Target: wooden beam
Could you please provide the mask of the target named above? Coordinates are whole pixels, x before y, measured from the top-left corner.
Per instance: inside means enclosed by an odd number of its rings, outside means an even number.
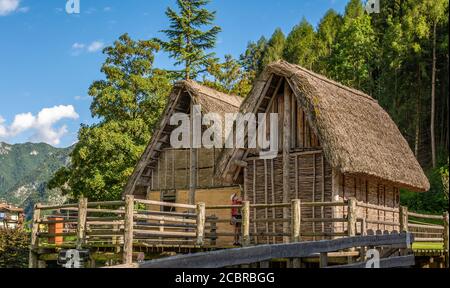
[[[194,110],[194,103],[191,99],[190,114],[191,119],[190,140],[190,179],[189,188],[188,203],[193,205],[194,203],[195,205],[195,195],[197,183],[197,158],[198,160],[197,153],[197,148],[194,148],[194,128],[195,130],[194,123],[194,119],[195,115]],[[202,131],[198,131],[199,134]]]
[[[244,247],[250,245],[250,228],[249,230],[250,222],[250,202],[248,201],[243,201],[242,204],[242,244]]]
[[[449,268],[449,255],[450,251],[449,242],[449,212],[445,212],[443,215],[444,223],[444,229],[443,238],[444,246],[443,248],[445,252],[445,267],[448,268]]]
[[[78,207],[78,211],[77,238],[77,249],[81,249],[84,244],[85,244],[86,240],[86,226],[87,210],[88,202],[87,198],[81,198],[79,200]]]
[[[291,201],[291,237],[292,237],[291,241],[294,242],[299,242],[300,240],[301,226],[301,200],[299,199],[295,199]]]
[[[197,219],[196,239],[196,244],[203,247],[205,232],[204,233],[205,226],[206,215],[205,210],[205,203],[200,202],[199,204],[198,202],[196,207]]]
[[[134,196],[128,194],[125,198],[125,208],[124,231],[124,239],[123,264],[132,264],[133,242],[133,233],[134,217],[133,219],[134,213]]]
[[[290,168],[290,154],[290,137],[291,133],[290,124],[291,124],[290,117],[290,101],[291,91],[288,83],[285,81],[284,92],[284,98],[283,121],[283,203],[289,203],[290,185],[290,178],[289,174]],[[288,218],[288,209],[283,207],[283,218]],[[283,232],[287,233],[288,227],[285,223],[283,226]],[[289,242],[285,237],[284,242]]]
[[[29,268],[37,268],[38,266],[38,256],[35,250],[39,247],[39,240],[38,236],[39,230],[39,225],[41,210],[37,208],[41,205],[37,203],[34,207],[33,218],[32,222],[31,243],[31,247],[29,255]]]

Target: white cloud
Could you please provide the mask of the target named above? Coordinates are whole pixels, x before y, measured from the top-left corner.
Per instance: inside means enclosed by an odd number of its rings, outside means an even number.
[[[62,137],[67,134],[68,130],[66,125],[56,128],[53,126],[63,119],[72,119],[74,120],[79,118],[79,116],[72,105],[62,106],[55,106],[51,108],[43,108],[36,116],[31,113],[23,113],[15,116],[13,122],[9,127],[5,125],[5,119],[0,116],[0,138],[11,138],[27,131],[32,131],[33,133],[30,140],[34,142],[44,142],[53,145],[59,145]]]
[[[0,16],[5,16],[11,13],[16,11],[19,7],[20,3],[20,0],[0,0]]]
[[[96,41],[92,42],[87,48],[88,52],[92,53],[96,52],[100,50],[104,47],[104,43],[100,41]]]
[[[73,56],[77,56],[81,54],[83,52],[94,53],[100,51],[105,45],[103,42],[99,41],[93,41],[93,42],[87,45],[83,43],[76,42],[73,44],[72,45],[72,54]]]

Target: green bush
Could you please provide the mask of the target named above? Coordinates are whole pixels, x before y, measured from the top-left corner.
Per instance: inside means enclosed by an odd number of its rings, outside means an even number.
[[[0,229],[0,268],[28,268],[29,246],[30,242],[29,233],[22,229]]]

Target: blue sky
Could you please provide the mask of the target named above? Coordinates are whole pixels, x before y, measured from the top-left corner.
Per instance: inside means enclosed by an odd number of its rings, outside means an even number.
[[[78,129],[81,123],[88,124],[94,123],[89,110],[90,100],[87,96],[87,90],[92,81],[101,79],[100,67],[104,59],[100,48],[110,44],[126,31],[135,39],[145,39],[162,36],[158,31],[167,27],[168,23],[164,13],[168,6],[174,7],[175,0],[80,0],[81,8],[80,14],[67,14],[65,10],[66,0],[0,0],[0,140],[10,143],[37,142],[45,142],[63,148],[76,142]],[[256,40],[262,35],[269,37],[278,26],[286,33],[304,17],[315,26],[328,9],[332,8],[342,13],[348,0],[213,0],[208,7],[217,11],[217,23],[222,29],[215,51],[220,58],[227,53],[237,57],[244,51],[248,42]],[[155,66],[162,68],[172,68],[172,62],[165,53],[159,53],[156,57]]]

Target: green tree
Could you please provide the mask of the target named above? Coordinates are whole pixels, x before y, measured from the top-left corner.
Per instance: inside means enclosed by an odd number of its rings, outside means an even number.
[[[305,67],[311,69],[316,60],[317,55],[315,49],[315,44],[316,38],[314,29],[312,25],[304,18],[299,24],[295,26],[288,36],[285,44],[283,54],[283,58],[287,61],[291,63],[300,65]]]
[[[321,20],[318,26],[316,41],[315,47],[318,59],[317,60],[315,71],[324,75],[328,75],[327,67],[329,62],[329,58],[332,52],[333,45],[335,44],[338,31],[339,31],[342,24],[342,17],[335,11],[331,9],[327,11],[325,15]]]
[[[351,0],[346,8],[346,13],[343,19],[343,24],[337,36],[337,40],[333,48],[332,54],[330,58],[330,64],[329,69],[331,77],[341,82],[346,85],[362,90],[372,95],[374,86],[372,75],[372,70],[377,57],[376,35],[373,29],[370,16],[360,11],[364,11],[362,5],[359,0]]]
[[[251,84],[248,80],[247,75],[243,70],[241,66],[238,61],[234,59],[231,55],[225,55],[225,60],[222,64],[215,60],[211,60],[207,70],[212,79],[209,79],[205,77],[203,83],[208,86],[222,92],[229,94],[233,94],[241,96],[246,96],[251,89]]]
[[[256,42],[249,42],[246,49],[244,53],[240,55],[240,63],[242,67],[246,73],[253,76],[252,79],[254,79],[263,69],[262,60],[267,44],[267,39],[263,36]]]
[[[170,21],[170,29],[162,30],[169,40],[167,41],[156,39],[157,42],[161,44],[162,48],[169,53],[170,57],[176,60],[175,65],[183,65],[182,76],[186,79],[195,79],[198,74],[205,71],[205,67],[210,59],[214,57],[214,53],[206,53],[207,50],[214,48],[218,34],[221,30],[219,26],[214,26],[204,31],[201,29],[205,26],[210,27],[213,23],[216,13],[208,11],[204,6],[209,3],[209,0],[177,0],[177,4],[179,13],[170,8],[167,8],[166,14]]]
[[[273,62],[279,60],[283,58],[283,52],[285,45],[286,39],[281,29],[277,28],[279,29],[276,29],[266,46],[266,48],[263,54],[263,57],[261,61],[262,69],[263,69],[268,65]]]
[[[160,48],[154,41],[134,41],[126,34],[120,37],[113,46],[105,48],[106,59],[101,70],[106,76],[106,80],[94,81],[89,90],[89,95],[93,97],[91,108],[92,116],[99,119],[99,123],[89,126],[83,125],[79,132],[78,141],[71,155],[71,162],[69,167],[59,170],[49,184],[50,188],[59,187],[74,198],[85,196],[92,200],[110,200],[119,199],[123,188],[132,172],[137,161],[143,152],[151,136],[152,129],[164,106],[165,98],[170,88],[170,82],[166,72],[153,68],[154,53]]]

